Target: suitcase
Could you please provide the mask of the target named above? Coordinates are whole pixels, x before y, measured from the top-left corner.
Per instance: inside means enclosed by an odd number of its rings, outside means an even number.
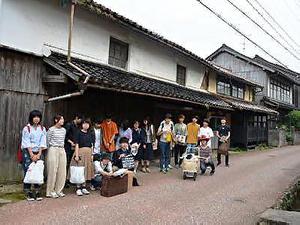
[[[105,197],[110,197],[124,193],[126,193],[128,190],[128,176],[126,173],[126,175],[119,177],[121,176],[115,177],[107,176],[103,176],[101,192],[101,195]]]

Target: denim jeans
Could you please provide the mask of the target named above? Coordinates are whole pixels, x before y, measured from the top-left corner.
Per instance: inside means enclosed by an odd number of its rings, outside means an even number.
[[[24,178],[25,176],[30,164],[32,163],[28,149],[22,149],[22,154],[23,158],[22,163],[24,174]],[[23,189],[25,193],[27,193],[31,191],[31,188],[32,184],[24,183],[23,185]],[[41,187],[41,185],[37,184],[33,184],[35,191],[39,191]],[[41,158],[43,161],[43,155],[42,153]],[[36,154],[38,153],[33,153]]]
[[[187,144],[187,147],[197,147],[197,144]]]
[[[101,187],[102,183],[102,175],[98,175],[94,177],[91,181],[91,185],[92,185],[96,188],[97,188]]]
[[[215,166],[213,161],[211,160],[213,159],[209,159],[208,162],[205,162],[205,160],[201,160],[200,163],[200,169],[202,174],[204,174],[207,168],[207,167],[211,167],[212,170],[210,171],[214,172],[215,170]]]
[[[159,145],[160,147],[160,167],[161,169],[165,169],[169,167],[168,166],[170,162],[170,143],[160,141]]]

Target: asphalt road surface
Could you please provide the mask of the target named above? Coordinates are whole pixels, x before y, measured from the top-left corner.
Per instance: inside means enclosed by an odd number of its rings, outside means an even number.
[[[273,205],[279,196],[300,173],[300,146],[295,146],[261,152],[250,152],[232,156],[230,169],[223,166],[217,167],[215,175],[198,176],[197,180],[183,180],[180,170],[174,169],[166,175],[159,173],[158,168],[153,168],[151,174],[138,174],[142,186],[134,188],[127,193],[115,197],[107,198],[102,197],[97,191],[88,196],[78,197],[72,193],[61,199],[45,199],[41,202],[29,202],[23,201],[13,204],[9,204],[0,208],[0,224],[6,225],[13,224],[51,224],[55,225],[96,224],[124,224],[128,225],[141,224],[206,224],[210,225],[217,224],[255,224],[260,213]]]

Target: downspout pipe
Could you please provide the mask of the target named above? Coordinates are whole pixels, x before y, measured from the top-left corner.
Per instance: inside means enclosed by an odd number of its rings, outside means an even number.
[[[69,32],[68,44],[68,48],[67,63],[72,67],[81,73],[83,73],[86,77],[83,83],[83,84],[87,84],[91,76],[85,71],[79,67],[75,65],[71,62],[71,58],[72,40],[73,29],[74,23],[74,19],[75,7],[77,0],[72,0],[70,16]]]
[[[84,85],[87,84],[91,76],[85,71],[79,67],[75,65],[71,62],[71,55],[72,39],[73,27],[74,23],[74,19],[75,7],[77,0],[72,0],[70,13],[69,24],[69,29],[68,46],[68,50],[67,61],[68,65],[69,65],[78,71],[86,76],[86,77],[83,83]],[[85,91],[84,89],[81,89],[77,92],[71,93],[55,97],[50,98],[45,102],[51,102],[64,99],[83,95]]]

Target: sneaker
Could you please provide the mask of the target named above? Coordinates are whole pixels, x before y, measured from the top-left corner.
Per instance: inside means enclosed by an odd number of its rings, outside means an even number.
[[[61,197],[65,197],[65,194],[62,192],[56,194],[58,195],[56,196]]]
[[[211,171],[210,174],[210,176],[214,175],[215,171]]]
[[[45,197],[54,198],[58,198],[59,197],[57,193],[53,192],[50,193],[50,194]]]
[[[76,194],[78,196],[83,196],[82,190],[81,189],[77,189]]]
[[[97,189],[92,185],[91,184],[90,189],[91,191],[95,191]]]
[[[218,166],[222,163],[220,162],[218,162],[217,165]]]
[[[91,193],[85,188],[84,188],[81,190],[84,195],[89,195]]]
[[[169,163],[168,168],[169,169],[173,169],[173,168]]]
[[[163,169],[162,171],[165,175],[168,171],[166,169]]]
[[[36,192],[35,196],[35,200],[38,201],[44,200],[43,199],[40,194],[40,192]]]
[[[146,173],[147,172],[145,167],[143,167],[141,171],[144,173]]]
[[[151,171],[147,166],[146,171],[147,173],[151,173]]]
[[[35,200],[34,196],[32,192],[28,192],[26,195],[27,202],[28,201],[35,201]]]

